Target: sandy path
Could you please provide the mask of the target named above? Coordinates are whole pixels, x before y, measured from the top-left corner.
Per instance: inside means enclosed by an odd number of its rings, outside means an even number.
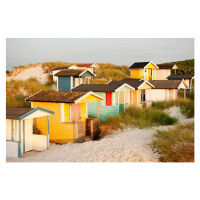
[[[164,126],[154,127],[146,129],[132,128],[125,129],[122,131],[118,131],[114,134],[104,138],[99,141],[90,141],[82,143],[70,144],[72,143],[61,145],[51,144],[49,150],[41,152],[30,152],[23,155],[24,158],[7,158],[7,162],[158,162],[158,155],[152,151],[151,147],[148,145],[151,141],[153,136],[156,132],[156,130],[160,130],[167,129],[175,126],[174,125],[170,126]],[[182,123],[194,122],[194,118],[189,119],[182,119],[181,122]]]

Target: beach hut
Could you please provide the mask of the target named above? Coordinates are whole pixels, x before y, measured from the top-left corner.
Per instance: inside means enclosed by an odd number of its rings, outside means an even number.
[[[98,71],[98,69],[101,67],[96,63],[81,63],[74,65],[80,68],[78,69],[89,69],[91,72],[96,74]]]
[[[182,75],[170,75],[166,78],[169,80],[184,80],[187,85],[187,89],[188,87],[191,91],[192,85],[192,80],[194,79],[194,75],[192,74],[186,74]]]
[[[107,84],[107,85],[122,84],[126,83],[127,84],[135,88],[134,92],[133,90],[129,92],[128,91],[127,97],[128,101],[128,105],[142,107],[147,107],[151,105],[151,99],[146,100],[146,91],[149,91],[150,95],[151,93],[151,89],[155,86],[148,81],[144,81],[143,79],[141,79],[125,78],[120,81],[112,81]],[[124,98],[123,95],[122,93],[122,98]]]
[[[176,64],[158,64],[157,66],[160,68],[156,70],[156,79],[154,80],[167,80],[167,76],[168,78],[169,74],[170,76],[173,69],[176,74],[176,69],[177,71],[178,67]]]
[[[173,100],[177,99],[178,94],[178,90],[180,89],[184,89],[189,88],[184,80],[151,80],[149,81],[153,86],[154,84],[154,89],[153,87],[150,94],[148,90],[147,89],[145,94],[146,96],[146,100],[147,102],[150,98],[151,100],[152,101],[158,101],[169,100]]]
[[[96,75],[89,70],[87,68],[86,70],[74,69],[65,69],[67,70],[62,70],[54,75],[58,77],[57,86],[57,91],[63,91],[70,92],[71,89],[83,83],[85,83],[85,79],[86,77],[90,77],[91,79],[91,84],[92,82],[92,77]]]
[[[34,108],[6,108],[6,156],[9,157],[21,157],[21,154],[32,150],[41,151],[49,148],[49,115],[54,114],[52,111],[38,107]],[[33,134],[33,119],[35,118],[39,118],[41,117],[45,118],[46,130],[44,131],[44,135],[41,135]]]
[[[151,61],[149,62],[136,62],[131,65],[128,69],[130,69],[130,77],[136,79],[152,80],[156,80],[156,70],[160,68],[157,65]]]
[[[41,91],[27,98],[26,97],[26,101],[30,101],[32,108],[40,107],[54,111],[55,114],[49,117],[50,126],[49,127],[49,138],[50,142],[58,143],[63,144],[70,142],[74,143],[75,142],[81,142],[85,141],[85,138],[87,130],[87,126],[86,122],[88,117],[87,112],[88,109],[87,104],[89,102],[94,102],[98,110],[99,101],[105,99],[101,96],[92,92],[55,92]],[[46,127],[45,122],[44,124],[45,118],[40,118],[36,119],[34,123],[43,135],[45,133]]]

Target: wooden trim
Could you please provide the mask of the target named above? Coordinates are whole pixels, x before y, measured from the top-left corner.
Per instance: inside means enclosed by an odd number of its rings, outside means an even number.
[[[124,92],[124,113],[125,111],[125,90]]]
[[[23,120],[23,153],[25,153],[25,120]]]
[[[77,123],[77,112],[76,103],[75,106],[75,123]]]
[[[11,135],[12,141],[14,141],[13,132],[13,118],[11,121]]]
[[[97,101],[97,108],[98,120],[99,118],[99,101]]]
[[[47,149],[49,149],[49,115],[47,115]]]
[[[18,157],[21,158],[21,120],[19,120],[19,141],[18,145],[19,143],[18,150]]]

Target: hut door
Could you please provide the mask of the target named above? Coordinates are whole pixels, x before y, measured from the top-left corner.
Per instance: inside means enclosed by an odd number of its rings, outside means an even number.
[[[172,100],[173,98],[173,90],[169,90],[169,99]]]
[[[80,104],[76,104],[76,109],[75,108],[75,104],[71,104],[71,122],[75,122],[76,118],[77,120],[76,124],[77,122],[81,122],[81,113]],[[76,110],[76,114],[75,115],[75,110]]]

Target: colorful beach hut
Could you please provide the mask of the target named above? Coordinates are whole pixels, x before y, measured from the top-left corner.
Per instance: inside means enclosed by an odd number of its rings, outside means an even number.
[[[67,70],[62,70],[54,75],[58,77],[57,86],[57,91],[63,91],[70,92],[71,89],[83,83],[85,83],[85,79],[86,77],[90,77],[91,79],[91,84],[92,82],[92,77],[97,75],[94,74],[94,73],[87,69],[86,70],[74,69],[65,69]]]
[[[53,114],[55,113],[51,111],[40,107],[35,107],[37,108],[6,108],[6,156],[9,157],[21,157],[21,154],[32,150],[40,151],[45,150],[49,148],[49,115]],[[37,119],[41,117],[44,119],[44,124],[46,125],[46,129],[44,131],[44,135],[41,135],[33,134],[33,119]]]
[[[55,92],[41,91],[27,98],[26,101],[31,101],[31,108],[41,107],[45,109],[51,109],[55,114],[49,117],[50,126],[49,127],[49,138],[50,142],[58,143],[62,144],[70,142],[74,143],[75,142],[80,142],[85,141],[86,131],[87,133],[87,127],[86,120],[88,117],[87,112],[88,108],[87,103],[93,101],[98,111],[99,100],[100,101],[105,99],[103,97],[90,91],[91,92]],[[34,124],[40,130],[43,135],[47,127],[46,127],[45,123],[45,118],[42,118],[35,120]]]

